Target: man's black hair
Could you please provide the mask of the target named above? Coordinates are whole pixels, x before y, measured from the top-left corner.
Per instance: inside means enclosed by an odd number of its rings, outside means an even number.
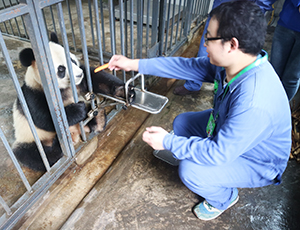
[[[223,37],[223,42],[230,41],[234,36],[239,42],[239,49],[243,52],[248,54],[257,55],[259,54],[264,44],[265,40],[267,24],[263,12],[260,8],[255,2],[249,1],[232,1],[224,3],[212,10],[210,14],[211,18],[215,18],[219,23],[219,27],[217,32],[217,36]]]

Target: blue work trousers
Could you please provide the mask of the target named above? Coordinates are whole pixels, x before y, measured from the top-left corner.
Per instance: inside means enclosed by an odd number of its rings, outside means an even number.
[[[300,82],[300,33],[286,28],[278,24],[274,33],[272,44],[272,48],[271,52],[270,61],[281,80],[287,94],[289,101],[293,98],[297,92]]]
[[[210,204],[219,209],[224,210],[228,207],[233,194],[233,188],[239,188],[260,187],[272,184],[274,182],[263,178],[257,173],[253,167],[253,161],[251,165],[249,161],[241,156],[234,161],[230,163],[222,165],[201,165],[196,163],[191,159],[185,159],[180,162],[179,169],[179,175],[183,183],[192,191],[207,200]],[[189,112],[178,115],[173,122],[173,127],[175,135],[188,137],[193,136],[207,137],[206,131],[206,127],[211,110],[207,110],[199,112]]]

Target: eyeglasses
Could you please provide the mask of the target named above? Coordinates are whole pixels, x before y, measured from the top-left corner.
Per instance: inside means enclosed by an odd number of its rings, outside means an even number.
[[[205,44],[208,45],[208,41],[216,40],[223,39],[225,38],[219,37],[213,37],[207,38],[207,34],[205,34],[204,37]]]

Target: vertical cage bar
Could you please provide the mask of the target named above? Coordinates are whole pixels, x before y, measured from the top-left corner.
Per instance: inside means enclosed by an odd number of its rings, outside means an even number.
[[[77,89],[75,84],[74,75],[72,70],[72,66],[71,62],[70,53],[67,36],[66,33],[61,33],[64,47],[67,64],[68,70],[69,70],[70,80],[72,91],[73,96],[75,104],[76,103],[78,103],[79,99],[78,101]],[[61,3],[58,3],[57,6],[58,17],[61,31],[65,28],[65,25],[64,20],[62,7]],[[83,125],[83,121],[79,122],[79,123],[82,139],[85,142],[87,140]]]
[[[19,25],[16,18],[14,18],[15,24],[16,24],[16,28],[18,33],[18,36],[21,37],[21,33],[20,30]],[[13,1],[9,0],[10,6],[13,6],[12,2]]]
[[[102,48],[105,53],[106,49],[106,47],[105,36],[106,38],[105,33],[105,29],[104,25],[105,25],[104,19],[103,6],[102,0],[98,0],[100,1],[100,10],[101,20],[102,36]]]
[[[169,46],[170,48],[172,47],[173,33],[174,29],[175,17],[176,1],[177,0],[173,0],[173,7],[172,20],[172,24],[171,31],[170,35],[171,33]],[[177,14],[177,17],[179,17],[179,11]]]
[[[12,214],[11,210],[2,197],[0,195],[0,203],[4,209],[6,211],[7,215],[11,215]]]
[[[124,47],[125,45],[125,54],[123,55],[128,56],[128,1],[125,1],[124,6],[124,31],[125,29],[124,33],[125,41]]]
[[[90,29],[92,40],[93,47],[95,47],[95,42],[94,29],[94,25],[92,13],[92,7],[91,0],[88,0],[89,15],[90,23]],[[96,11],[97,9],[95,8],[94,10]]]
[[[0,33],[0,42],[1,48],[3,55],[5,58],[6,65],[10,74],[10,76],[12,76],[13,83],[18,95],[19,100],[20,100],[23,111],[26,117],[32,133],[43,161],[47,171],[51,170],[50,169],[50,166],[43,148],[40,140],[38,136],[31,116],[27,105],[22,91],[20,86],[15,72],[11,61],[8,57],[9,57],[9,54],[3,39],[2,33]]]
[[[179,3],[179,7],[178,16],[176,28],[175,40],[175,44],[178,39],[178,35],[179,27],[180,20],[182,16],[180,15],[182,15],[181,10],[181,4],[182,0],[180,0]]]
[[[168,8],[167,12],[166,23],[166,27],[165,32],[166,30],[165,37],[164,48],[164,52],[165,54],[167,50],[168,38],[169,32],[170,16],[171,4],[171,0],[169,0]]]
[[[43,21],[43,16],[39,0],[34,0],[32,1],[28,1],[26,2],[31,11],[36,13],[34,15],[30,14],[24,16],[26,27],[29,28],[28,31],[34,53],[39,54],[35,57],[46,97],[50,112],[52,117],[56,132],[64,154],[68,156],[69,158],[74,155],[74,149],[71,138],[70,133],[68,129],[68,124],[66,115],[64,110],[64,106],[61,99],[61,94],[59,89],[57,80],[54,76],[55,76],[55,72],[51,56],[49,45],[48,35],[45,26],[45,21]]]
[[[179,40],[181,40],[183,35],[184,27],[186,19],[187,15],[186,17],[187,12],[186,10],[188,2],[188,0],[184,0],[183,12],[182,17],[181,24],[180,33]]]
[[[52,6],[49,7],[49,8],[52,21],[54,31],[56,32],[54,33],[57,33],[55,20],[54,17]]]
[[[93,0],[94,7],[95,11],[96,27],[97,40],[98,44],[98,56],[100,65],[102,65],[104,64],[103,57],[102,47],[101,40],[101,31],[100,26],[99,13],[99,9],[98,2],[97,0]]]
[[[130,0],[130,41],[131,55],[131,59],[134,59],[135,58],[134,53],[134,24],[133,15],[134,11],[133,0]],[[134,73],[132,70],[131,73],[132,77],[134,77]]]
[[[92,86],[91,76],[89,66],[88,54],[87,47],[85,29],[84,24],[84,20],[82,8],[82,1],[80,0],[76,0],[77,13],[81,39],[81,43],[84,60],[84,61],[86,72],[87,83],[89,92],[92,92],[93,89]],[[96,108],[95,103],[93,99],[91,102],[91,108],[94,109]]]
[[[152,28],[151,39],[150,48],[152,48],[158,41],[158,29],[159,11],[159,0],[153,0],[152,9]]]
[[[12,33],[14,36],[14,32],[11,22],[11,20],[8,20],[8,23],[10,27]],[[7,6],[4,0],[2,0],[2,3],[5,9],[8,8],[10,7],[7,7]]]
[[[146,54],[148,53],[149,47],[149,33],[150,25],[149,27],[150,19],[150,0],[147,0],[146,11]]]
[[[32,191],[32,188],[29,183],[18,162],[18,161],[15,156],[11,148],[10,147],[8,142],[4,135],[4,134],[1,128],[0,129],[0,136],[3,143],[14,165],[17,170],[20,177],[24,185],[29,192]]]
[[[164,0],[160,0],[159,18],[159,27],[158,34],[159,50],[158,52],[159,56],[163,55],[163,49],[165,26],[166,18],[165,14],[166,10],[166,1]]]
[[[143,34],[143,0],[139,1],[137,1],[137,39],[136,56],[138,58],[142,58],[142,52]]]
[[[124,33],[125,33],[124,30],[124,10],[123,1],[121,0],[119,0],[119,4],[120,8],[119,7],[120,13],[120,30],[121,46],[121,54],[124,55],[125,55],[125,48]],[[126,71],[122,70],[122,74],[124,83],[126,82],[126,77],[125,72]]]
[[[115,27],[114,18],[115,20],[114,13],[114,9],[113,0],[109,0],[109,13],[110,23],[111,39],[111,53],[112,55],[116,54],[116,42],[115,31]],[[116,71],[114,70],[113,69],[113,74],[116,75]]]
[[[68,13],[70,24],[72,39],[74,50],[76,53],[77,51],[76,42],[74,32],[73,21],[70,7],[69,0],[66,0],[67,7],[68,11]]]

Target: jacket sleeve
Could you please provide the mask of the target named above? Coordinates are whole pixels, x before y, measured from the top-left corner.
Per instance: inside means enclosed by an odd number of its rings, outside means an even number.
[[[173,57],[160,57],[156,58],[148,59],[143,59],[139,60],[139,73],[146,74],[158,76],[166,78],[172,78],[184,80],[189,80],[201,82],[213,82],[214,78],[217,68],[221,68],[210,64],[209,59],[206,57],[193,58]]]
[[[267,111],[263,111],[259,109],[251,107],[241,110],[239,105],[235,105],[231,109],[225,122],[214,137],[202,138],[194,136],[187,138],[185,137],[167,134],[163,141],[164,148],[171,151],[177,159],[181,160],[190,158],[199,164],[212,165],[220,165],[232,162],[239,156],[251,149],[271,135],[272,129],[266,127],[272,127]]]

